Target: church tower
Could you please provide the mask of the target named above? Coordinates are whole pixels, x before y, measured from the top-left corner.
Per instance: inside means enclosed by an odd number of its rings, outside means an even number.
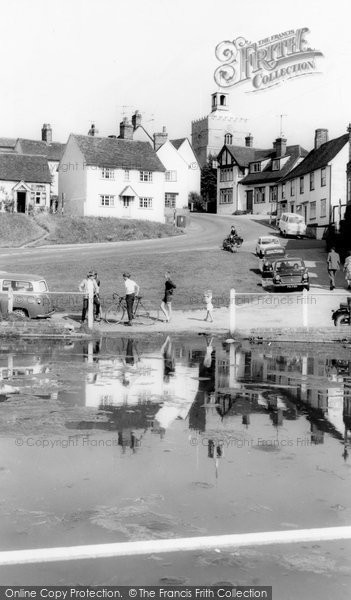
[[[245,138],[248,134],[248,131],[243,131],[239,128],[245,125],[246,119],[235,117],[231,112],[229,106],[229,93],[220,91],[211,94],[211,111],[209,115],[197,120],[192,121],[192,145],[201,167],[205,165],[210,155],[215,158],[225,143],[232,145],[245,146]]]

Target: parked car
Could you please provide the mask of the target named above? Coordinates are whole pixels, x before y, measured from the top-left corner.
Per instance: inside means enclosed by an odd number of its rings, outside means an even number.
[[[273,263],[279,258],[285,256],[285,250],[281,245],[277,245],[274,247],[270,247],[263,251],[262,259],[260,262],[260,270],[263,277],[272,277],[273,273]]]
[[[283,288],[299,288],[309,290],[310,286],[309,279],[309,274],[304,262],[301,258],[293,257],[283,257],[283,259],[275,260],[273,264],[273,287],[275,290]]]
[[[279,227],[280,235],[285,237],[288,235],[299,237],[306,235],[306,224],[302,216],[295,213],[283,213],[280,218],[279,223]]]
[[[38,275],[17,273],[0,271],[0,307],[2,315],[7,314],[8,302],[8,292],[11,287],[13,294],[13,312],[24,318],[29,317],[29,318],[48,317],[54,312],[51,301],[47,284],[44,278]]]
[[[271,248],[282,247],[278,238],[273,236],[261,236],[258,240],[256,246],[256,255],[262,258],[263,258],[263,254],[265,250],[267,250]]]
[[[345,302],[340,302],[339,306],[336,310],[332,310],[332,317],[335,326],[344,325],[350,325],[351,307],[351,299],[349,296]]]

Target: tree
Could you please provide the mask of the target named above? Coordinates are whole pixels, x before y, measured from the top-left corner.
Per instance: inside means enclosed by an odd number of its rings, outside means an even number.
[[[214,157],[210,155],[206,164],[202,167],[201,172],[201,195],[203,199],[207,202],[216,202],[217,192],[217,170],[213,166]]]

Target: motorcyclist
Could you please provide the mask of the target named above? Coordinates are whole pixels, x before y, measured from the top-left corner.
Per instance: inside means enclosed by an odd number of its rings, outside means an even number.
[[[228,237],[228,240],[231,242],[229,243],[234,243],[236,238],[238,237],[238,234],[234,225],[232,225],[231,228],[230,233]]]

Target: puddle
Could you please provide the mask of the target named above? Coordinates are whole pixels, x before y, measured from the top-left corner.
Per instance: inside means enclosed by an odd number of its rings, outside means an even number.
[[[171,538],[271,530],[350,525],[351,361],[347,350],[339,347],[318,350],[231,343],[216,339],[209,346],[205,336],[162,340],[105,338],[92,342],[18,341],[0,352],[0,482],[1,486],[0,511],[2,549],[9,549]],[[345,556],[341,562],[339,548],[330,557],[307,546],[298,550],[291,548],[280,557],[278,550],[248,550],[238,553],[198,553],[192,556],[193,572],[185,555],[138,558],[141,579],[136,583],[134,568],[123,563],[120,582],[131,584],[191,585],[216,581],[244,582],[265,563],[280,565],[282,579],[292,572],[329,579],[349,576],[351,567]],[[78,572],[82,584],[100,584],[101,560],[91,565],[69,565],[67,579],[58,565],[50,568],[50,584],[74,583]],[[0,569],[5,582],[41,584],[46,578],[44,567],[37,566],[15,571]],[[104,582],[116,582],[116,564],[108,561],[103,564]]]

